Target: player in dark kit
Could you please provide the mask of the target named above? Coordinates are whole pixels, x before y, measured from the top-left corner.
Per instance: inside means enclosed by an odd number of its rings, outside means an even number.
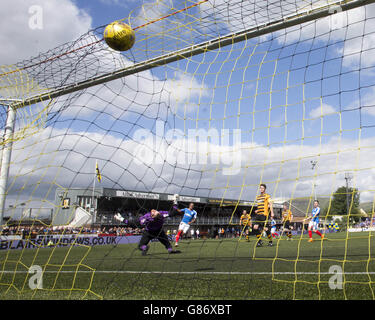
[[[169,211],[158,211],[153,209],[140,218],[140,223],[145,226],[141,239],[137,247],[142,251],[142,255],[146,255],[148,248],[148,243],[153,239],[158,239],[165,247],[169,253],[177,253],[178,251],[173,250],[168,238],[163,229],[164,219],[169,216]]]
[[[180,253],[180,251],[174,250],[173,251],[172,246],[166,234],[163,229],[163,225],[166,218],[170,216],[170,212],[166,211],[158,211],[154,209],[147,213],[139,219],[140,224],[145,227],[143,231],[142,236],[138,245],[139,251],[141,249],[142,255],[146,255],[149,248],[148,244],[151,240],[156,239],[165,246],[169,253]],[[121,220],[121,216],[117,215],[116,219]],[[174,206],[174,211],[176,208]]]
[[[241,227],[240,232],[240,239],[243,234],[247,235],[246,236],[246,240],[249,241],[249,230],[251,223],[251,218],[250,214],[248,214],[246,210],[243,210],[243,213],[240,218],[240,223],[239,223]]]
[[[283,208],[282,215],[283,233],[284,231],[288,238],[286,239],[291,240],[292,238],[291,227],[290,225],[293,218],[293,215],[291,211],[288,207],[288,203],[284,203]]]

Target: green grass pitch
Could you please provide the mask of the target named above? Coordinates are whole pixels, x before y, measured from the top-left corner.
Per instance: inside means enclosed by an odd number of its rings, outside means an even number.
[[[322,241],[314,234],[314,243],[307,243],[308,236],[295,236],[293,241],[287,241],[285,237],[274,241],[274,246],[257,248],[254,236],[249,242],[236,239],[182,240],[179,248],[182,253],[170,255],[160,243],[152,242],[147,256],[141,256],[136,244],[112,246],[47,248],[1,251],[0,278],[0,289],[1,299],[186,299],[226,299],[248,299],[375,299],[375,234],[366,232],[356,233],[347,233],[327,234],[327,240]],[[42,289],[30,290],[29,281],[33,274],[27,273],[31,265],[38,265],[42,267]],[[331,276],[330,267],[336,265],[343,268],[343,288],[330,289],[329,282]]]

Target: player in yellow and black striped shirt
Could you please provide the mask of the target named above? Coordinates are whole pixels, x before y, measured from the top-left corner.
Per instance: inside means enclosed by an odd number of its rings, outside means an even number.
[[[249,228],[251,223],[250,218],[251,220],[250,214],[248,214],[246,210],[243,210],[243,212],[240,218],[240,226],[241,224],[240,236],[240,238],[243,233],[247,234],[246,235],[246,240],[249,241]]]
[[[292,236],[290,224],[293,218],[293,216],[292,211],[288,208],[288,204],[286,203],[284,203],[283,207],[282,216],[283,232],[285,232],[288,238],[288,240],[292,238]]]
[[[266,184],[261,184],[259,189],[260,193],[256,198],[256,203],[257,209],[255,212],[256,214],[254,218],[253,228],[258,239],[257,246],[262,246],[263,242],[262,242],[261,238],[263,231],[265,231],[269,240],[269,246],[272,246],[272,238],[270,230],[269,221],[268,217],[270,212],[272,219],[274,216],[273,209],[270,195],[266,193]]]

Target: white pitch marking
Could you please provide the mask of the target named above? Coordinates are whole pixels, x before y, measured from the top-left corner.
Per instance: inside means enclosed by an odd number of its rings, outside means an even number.
[[[54,271],[48,270],[50,271],[43,271],[43,273],[68,273],[66,274],[74,273],[85,273],[108,274],[162,274],[201,275],[320,275],[333,275],[329,272],[267,272],[198,272],[170,271],[138,271],[122,270],[118,271],[112,270],[101,270],[93,271],[81,270],[77,271],[71,270]],[[341,274],[348,275],[374,275],[375,272],[345,272]],[[21,274],[28,273],[28,271],[21,271],[19,270],[15,271],[11,271],[8,270],[4,271],[0,271],[0,273],[11,274],[17,273]]]

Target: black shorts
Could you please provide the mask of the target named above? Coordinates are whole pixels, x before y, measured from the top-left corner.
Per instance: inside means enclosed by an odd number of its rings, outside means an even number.
[[[246,233],[249,229],[249,225],[241,225],[241,231],[243,234],[247,234]]]
[[[148,245],[149,242],[155,239],[159,240],[159,242],[163,244],[167,249],[172,247],[171,246],[168,237],[162,229],[155,231],[148,231],[144,230],[142,234],[142,236],[138,245],[139,249],[140,248],[145,245]]]
[[[283,225],[284,229],[290,229],[290,221],[287,221],[283,222]]]
[[[266,215],[260,214],[256,214],[252,220],[253,221],[253,225],[259,225],[262,229],[267,226],[268,222],[268,217]]]

